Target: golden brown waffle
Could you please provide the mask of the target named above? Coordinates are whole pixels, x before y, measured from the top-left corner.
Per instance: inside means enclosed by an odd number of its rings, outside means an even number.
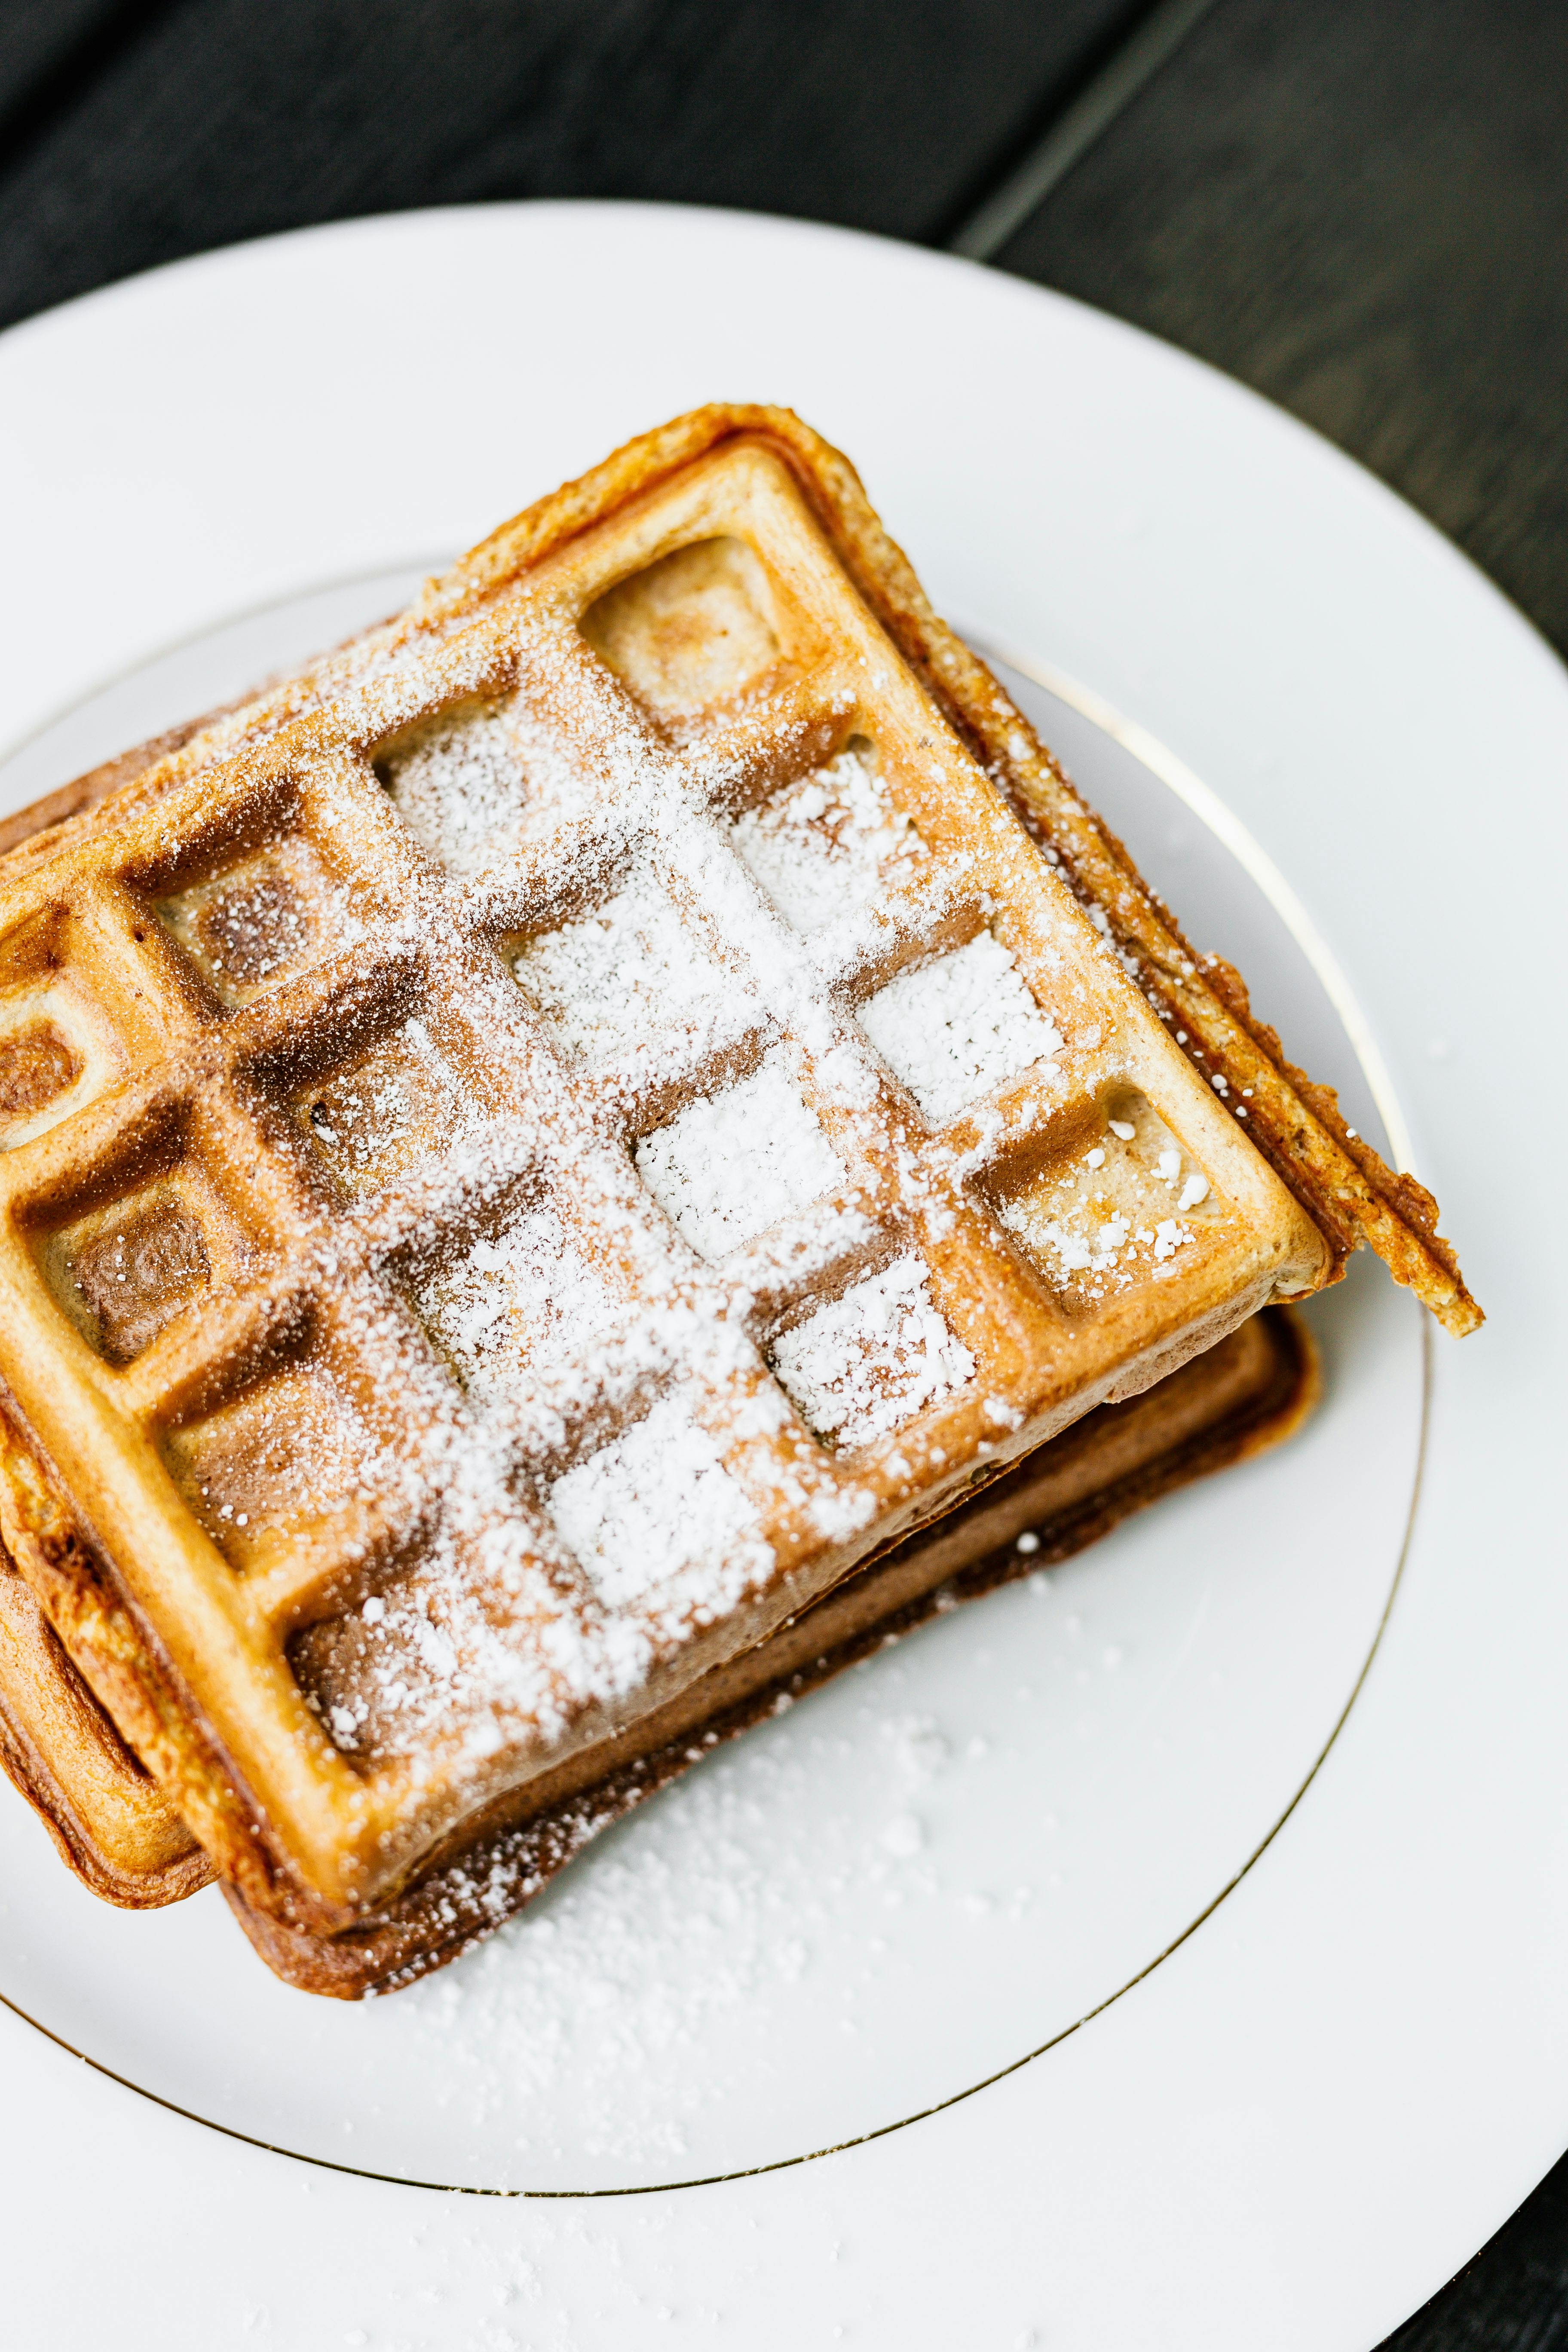
[[[1090,924],[975,764],[1022,790],[1043,756],[930,615],[840,459],[775,412],[707,411],[648,438],[485,543],[405,617],[205,731],[0,866],[1,1363],[23,1434],[5,1460],[5,1534],[86,1675],[248,1903],[314,1930],[344,1927],[505,1810],[595,1783],[608,1742],[1100,1400],[1142,1389],[1269,1297],[1320,1283],[1357,1218],[1394,1256],[1427,1247],[1370,1178],[1316,1198],[1322,1129],[1265,1052],[1252,1130],[1265,1145],[1286,1102],[1297,1208],[1236,1123],[1252,1112],[1193,1069],[1129,975],[1105,907]],[[1459,1297],[1433,1244],[1420,1279]]]
[[[603,1828],[727,1738],[938,1612],[1080,1550],[1166,1493],[1280,1442],[1297,1428],[1316,1397],[1316,1363],[1303,1327],[1289,1308],[1267,1311],[1136,1399],[1099,1408],[972,1501],[865,1568],[752,1653],[707,1675],[681,1702],[679,1726],[667,1717],[645,1727],[645,1753],[610,1759],[599,1785],[469,1849],[370,1924],[336,1937],[309,1937],[235,1901],[242,1924],[267,1961],[300,1989],[348,1997],[410,1981],[451,1958],[523,1903]],[[97,1894],[140,1906],[178,1900],[205,1882],[211,1869],[80,1680],[20,1576],[0,1565],[0,1761],[42,1816],[63,1856]]]

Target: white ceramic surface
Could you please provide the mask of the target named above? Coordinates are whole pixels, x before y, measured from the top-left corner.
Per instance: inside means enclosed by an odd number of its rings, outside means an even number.
[[[6,2284],[26,2341],[88,2344],[110,2295],[122,2344],[414,2344],[827,2343],[1218,2347],[1371,2345],[1475,2249],[1568,2138],[1568,1990],[1559,1961],[1564,1898],[1562,1546],[1550,1497],[1564,1272],[1535,1197],[1557,1163],[1551,1021],[1568,688],[1541,643],[1442,541],[1345,462],[1237,389],[1108,320],[965,266],[818,229],[658,209],[537,206],[367,223],[212,257],[76,304],[0,343],[0,493],[8,522],[1,725],[13,741],[224,617],[456,545],[640,425],[714,394],[787,399],[849,449],[937,597],[979,634],[1079,677],[1167,741],[1239,813],[1294,885],[1360,996],[1492,1325],[1461,1349],[1436,1344],[1427,1475],[1400,1593],[1363,1690],[1321,1769],[1260,1860],[1173,1958],[1047,2054],[941,2115],[816,2164],[652,2199],[553,2205],[448,2200],[327,2173],[219,2137],[77,2067],[16,2018],[0,2022],[9,2116],[0,2168],[17,2250]],[[963,1682],[1005,1615],[1049,1675],[1070,1591],[1101,1650],[1178,1649],[1187,1537],[1155,1577],[1133,1531],[1041,1595],[1003,1595],[889,1664],[952,1681],[845,1700],[847,1843],[906,1872],[915,1859],[878,1843],[893,1798],[929,1836],[937,1891],[922,1895],[943,1997],[921,2017],[908,1945],[865,1995],[881,2070],[784,2067],[795,2114],[756,2098],[755,2049],[739,2035],[742,2095],[695,2121],[750,2162],[799,2151],[834,2096],[856,2130],[889,2119],[884,2098],[982,2062],[951,1994],[975,1929],[983,2027],[999,2046],[1031,2000],[1050,2031],[1110,1984],[1115,1852],[1085,1844],[1090,1949],[1005,1914],[1010,1802],[970,1781]],[[1273,1821],[1273,1766],[1331,1692],[1314,1649],[1347,1582],[1373,1619],[1370,1559],[1411,1447],[1406,1370],[1351,1425],[1370,1441],[1359,1490],[1337,1454],[1302,1492],[1277,1486],[1286,1541],[1321,1562],[1321,1612],[1279,1615],[1266,1677],[1246,1628],[1221,1727],[1251,1715],[1250,1739],[1138,1849],[1128,1928],[1173,1912],[1248,1820]],[[37,1994],[147,2044],[121,2072],[167,2063],[159,2018],[189,2008],[188,2047],[232,2045],[226,2083],[298,2116],[320,2059],[303,2002],[227,2010],[195,1903],[170,1932],[193,1939],[150,2000],[89,1963],[96,1927],[45,1954]],[[1336,1404],[1384,1343],[1408,1349],[1414,1321],[1374,1276],[1317,1310],[1357,1322]],[[688,1836],[759,1799],[763,1743],[689,1783]],[[0,1987],[39,1943],[18,1863],[0,1924]],[[738,2078],[710,2049],[755,1996],[698,2016],[699,2064],[671,2083]],[[1020,1755],[1061,1778],[1064,1715],[1022,1707],[1047,1742]],[[1137,1707],[1093,1753],[1121,1771],[1150,1724]],[[1177,1675],[1169,1735],[1190,1768],[1200,1718]],[[1264,1010],[1320,1024],[1284,960]],[[806,1790],[814,1761],[786,1754],[763,1800]],[[579,2132],[595,2091],[591,2064],[550,2127]],[[1210,922],[1268,925],[1221,881]],[[96,2218],[85,2243],[60,2189],[87,2177]],[[483,2118],[456,2133],[476,2162],[438,2178],[484,2178]],[[842,1968],[818,1984],[820,2042],[847,1987]],[[1128,1781],[1104,1814],[1149,1830]],[[1217,1576],[1243,1615],[1270,1586]],[[1162,1522],[1201,1527],[1218,1486]],[[1136,1690],[1131,1654],[1094,1690]]]

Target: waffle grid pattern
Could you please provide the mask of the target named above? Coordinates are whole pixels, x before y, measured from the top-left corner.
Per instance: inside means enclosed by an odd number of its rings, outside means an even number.
[[[113,1038],[101,1093],[0,1158],[8,1384],[209,1728],[321,1916],[376,1898],[481,1806],[767,1629],[837,1574],[1109,1394],[1138,1388],[1281,1290],[1308,1288],[1322,1271],[1319,1238],[1218,1108],[849,589],[786,471],[766,449],[737,444],[557,555],[467,626],[118,824],[93,821],[19,877],[4,909],[5,992],[82,1004],[85,1029]],[[733,1483],[755,1532],[716,1583],[675,1580],[615,1607],[563,1541],[549,1503],[553,1483],[671,1399]],[[807,1429],[767,1366],[773,1339],[857,1279],[912,1256],[974,1375],[883,1439],[841,1454]],[[638,1146],[765,1065],[781,1072],[844,1173],[842,1183],[713,1263],[681,1240],[637,1173]],[[721,974],[728,1026],[584,1065],[529,992],[529,949],[634,885],[668,907],[690,951]],[[934,1133],[857,1017],[882,988],[990,929],[1064,1041]],[[734,850],[731,822],[854,741],[870,745],[879,786],[923,845],[920,869],[815,931],[795,930]],[[531,1358],[523,1328],[511,1376],[478,1408],[416,1308],[467,1246],[544,1206],[609,1301],[591,1339]],[[440,870],[395,806],[398,761],[435,719],[503,709],[518,755],[519,821],[501,855],[469,875]],[[1030,1201],[1060,1207],[1091,1154],[1127,1191],[1130,1234],[1171,1148],[1207,1187],[1174,1256],[1096,1294],[1068,1252],[1031,1244]],[[453,1663],[410,1738],[356,1710],[353,1690],[376,1685],[376,1633],[409,1591]],[[115,1317],[116,1249],[130,1246],[167,1313],[149,1337]],[[242,1517],[203,1465],[233,1459],[263,1398],[250,1476],[274,1507]],[[682,601],[656,568],[718,540],[745,555]],[[89,1414],[57,1402],[71,1381],[93,1400]]]

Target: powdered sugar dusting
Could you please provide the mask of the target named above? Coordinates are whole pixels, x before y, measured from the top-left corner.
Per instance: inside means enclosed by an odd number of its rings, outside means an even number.
[[[1142,1097],[1124,1101],[1125,1117],[1108,1117],[1100,1141],[998,1204],[1003,1221],[1032,1254],[1058,1287],[1087,1303],[1171,1278],[1200,1239],[1198,1229],[1187,1220],[1199,1211],[1198,1227],[1208,1225],[1220,1212],[1205,1176],[1191,1167],[1163,1123]]]
[[[1133,1226],[1126,1215],[1118,1212],[1102,1221],[1084,1220],[1032,1219],[1016,1211],[1006,1211],[1004,1217],[1026,1241],[1052,1254],[1059,1275],[1089,1276],[1092,1296],[1102,1296],[1105,1279],[1111,1276],[1115,1287],[1125,1289],[1135,1280],[1139,1260],[1146,1255],[1156,1267],[1169,1263],[1182,1247],[1194,1239],[1191,1227],[1168,1218],[1152,1226]]]
[[[493,862],[521,824],[528,799],[527,781],[506,708],[481,704],[457,715],[444,713],[382,762],[383,779],[391,799],[422,846],[452,874],[467,878]]]
[[[455,1072],[435,1045],[426,1023],[416,1014],[364,1060],[316,1092],[305,1110],[306,1134],[342,1183],[352,1190],[368,1189],[419,1159],[449,1155],[458,1145],[473,1140],[477,1126],[473,1105],[465,1099]]]
[[[775,1051],[749,1078],[694,1103],[670,1124],[643,1139],[636,1154],[639,1174],[686,1239],[707,1258],[716,1259],[845,1183],[845,1171]]]
[[[988,929],[956,952],[897,978],[870,1000],[860,1013],[861,1024],[874,1046],[912,1092],[929,1121],[941,1128],[982,1096],[1063,1049],[1065,1041],[1052,1021],[1040,1010],[1016,971],[1012,955]]]
[[[867,751],[848,747],[829,762],[781,790],[734,821],[731,836],[739,854],[790,922],[801,932],[814,932],[871,900],[883,889],[908,881],[928,856],[909,817],[894,807],[879,783]]]
[[[530,1210],[494,1236],[482,1235],[472,1242],[454,1265],[418,1286],[414,1295],[423,1318],[445,1349],[473,1396],[484,1400],[506,1393],[525,1369],[559,1360],[591,1342],[610,1328],[616,1306],[606,1286],[577,1250],[555,1210],[542,1207]]]
[[[772,1349],[773,1366],[811,1427],[847,1448],[863,1445],[895,1430],[923,1407],[940,1401],[973,1378],[975,1360],[950,1328],[930,1297],[928,1271],[917,1257],[906,1256],[861,1281],[779,1338]]]
[[[746,984],[707,952],[668,894],[647,877],[639,877],[592,914],[532,940],[513,965],[517,980],[544,1015],[555,1038],[596,1073],[615,1069],[636,1081],[689,1067],[738,1035],[757,1017],[754,1001]]]
[[[608,1607],[621,1609],[675,1579],[700,1580],[699,1622],[710,1622],[768,1574],[773,1561],[753,1507],[741,1487],[725,1471],[712,1441],[677,1399],[663,1399],[643,1420],[557,1481],[550,1492],[549,1509],[555,1527]]]
[[[269,842],[264,848],[159,902],[159,919],[222,1002],[232,1007],[248,1004],[282,977],[358,944],[364,935],[351,886],[333,877],[310,841],[298,831]]]

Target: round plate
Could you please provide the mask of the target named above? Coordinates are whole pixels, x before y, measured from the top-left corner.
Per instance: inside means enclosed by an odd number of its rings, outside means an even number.
[[[1421,1318],[1366,1265],[1309,1311],[1325,1357],[1325,1403],[1289,1448],[1175,1498],[1083,1558],[934,1624],[709,1761],[614,1832],[482,1951],[390,2001],[301,2003],[260,1969],[216,1891],[153,1916],[111,1911],[68,1878],[20,1801],[0,1807],[0,1864],[15,1925],[0,1998],[100,2066],[186,2112],[279,2148],[437,2186],[595,2193],[701,2181],[791,2162],[921,2117],[1047,2049],[1157,1965],[1226,1894],[1299,1798],[1355,1694],[1394,1588],[1415,1494],[1424,1409]],[[1010,682],[1123,839],[1248,974],[1369,1134],[1377,1122],[1366,1080],[1313,964],[1244,865],[1148,765],[1050,690],[1010,669]],[[421,574],[413,567],[283,603],[192,642],[95,695],[0,766],[1,811],[408,601]]]
[[[431,2343],[620,2342],[651,2324],[707,2341],[719,2311],[759,2346],[862,2335],[925,2343],[1257,2346],[1369,2344],[1471,2252],[1559,2151],[1568,2109],[1553,2076],[1568,2019],[1556,1958],[1563,1901],[1561,1538],[1546,1507],[1563,1274],[1533,1195],[1556,1165],[1547,1024],[1568,690],[1539,641],[1444,544],[1342,459],[1234,387],[1110,321],[976,269],[827,231],[652,208],[545,205],[409,217],[292,237],[164,272],[34,323],[0,345],[10,541],[5,702],[7,803],[397,598],[408,553],[456,546],[642,425],[712,395],[787,399],[851,452],[939,603],[1088,709],[1019,689],[1200,939],[1233,951],[1303,1060],[1359,1084],[1336,1011],[1364,1007],[1365,1129],[1395,1087],[1493,1324],[1462,1349],[1436,1343],[1427,1468],[1396,1604],[1353,1708],[1314,1775],[1371,1648],[1400,1558],[1420,1423],[1419,1322],[1373,1267],[1314,1309],[1331,1360],[1328,1405],[1296,1447],[1170,1504],[1066,1570],[961,1613],[710,1764],[585,1859],[532,1917],[425,1989],[346,2012],[273,1987],[209,1895],[154,1918],[118,1918],[70,1887],[19,1806],[7,1806],[0,1988],[70,2045],[184,2109],[306,2156],[426,2181],[559,2194],[786,2168],[613,2206],[445,2203],[270,2156],[131,2099],[8,2019],[6,2188],[26,2248],[7,2292],[52,2342],[89,2341],[94,2305],[113,2290],[127,2345],[210,2344],[251,2318],[282,2342],[391,2341],[421,2294]],[[1181,753],[1261,845],[1247,877],[1166,752],[1163,781],[1105,732],[1078,677]],[[86,2249],[58,2189],[84,2138],[95,2147],[94,2229]],[[155,2282],[177,2257],[183,2289],[174,2322]]]

